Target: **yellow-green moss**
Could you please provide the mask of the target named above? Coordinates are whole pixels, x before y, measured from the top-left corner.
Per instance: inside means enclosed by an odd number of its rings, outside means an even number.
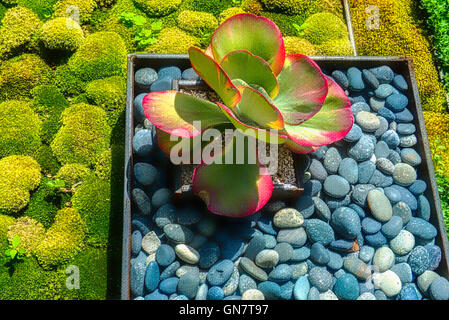
[[[47,144],[42,144],[37,150],[34,154],[34,157],[41,167],[42,173],[46,175],[55,175],[58,171],[60,169],[60,165],[59,163],[53,154],[52,150],[51,150],[50,146],[46,145]]]
[[[228,8],[233,6],[234,4],[232,0],[222,0],[218,1],[204,0],[183,0],[188,3],[188,9],[195,11],[199,11],[211,13],[217,16],[223,11]]]
[[[45,269],[51,269],[75,257],[78,252],[83,248],[83,243],[87,229],[86,225],[77,210],[73,208],[66,208],[58,211],[53,224],[47,231],[43,239],[35,249],[35,254],[41,266]]]
[[[16,154],[32,154],[37,150],[41,143],[40,136],[42,123],[38,116],[30,107],[29,103],[15,100],[12,100],[0,103],[0,157],[3,157]]]
[[[9,244],[7,236],[9,226],[11,225],[15,222],[15,218],[11,217],[12,216],[4,215],[0,214],[0,250],[4,251],[8,246],[9,248]]]
[[[435,170],[441,170],[448,179],[449,177],[449,113],[443,113],[427,111],[423,112],[425,121],[426,129],[428,136],[428,140],[432,142],[438,140],[438,146],[444,146],[445,148],[444,152],[439,151],[438,154],[442,158],[440,162],[435,164],[436,165]],[[431,152],[437,151],[432,149]]]
[[[155,44],[147,48],[145,52],[152,53],[187,53],[189,47],[194,46],[199,46],[199,41],[197,37],[192,36],[178,28],[174,27],[166,28],[161,31]]]
[[[218,20],[220,24],[222,23],[229,18],[235,15],[240,14],[246,12],[240,7],[231,7],[227,9],[220,13]]]
[[[297,53],[308,55],[316,55],[317,53],[315,46],[311,44],[308,40],[297,37],[291,36],[286,36],[288,37],[284,37],[284,42],[285,46],[286,54],[290,54]]]
[[[62,167],[61,168],[58,172],[56,176],[57,178],[61,179],[66,183],[66,187],[70,188],[71,187],[76,184],[81,182],[91,173],[89,169],[85,166],[81,164],[77,164],[73,163],[75,164],[67,164]]]
[[[109,224],[111,208],[111,186],[109,182],[100,179],[94,176],[95,177],[88,177],[76,190],[72,198],[73,207],[77,209],[83,219],[86,223],[88,228],[88,234],[87,243],[94,246],[101,247],[107,247],[109,235]]]
[[[113,32],[118,34],[122,38],[125,43],[128,52],[133,52],[137,51],[137,47],[136,42],[133,37],[133,32],[138,32],[136,27],[129,28],[119,21],[119,19],[115,16],[110,16],[110,17],[101,23],[100,23],[98,27],[98,31],[109,32]]]
[[[20,217],[13,224],[9,226],[7,236],[10,243],[12,243],[13,239],[17,236],[20,238],[19,249],[24,249],[27,255],[30,256],[33,254],[35,249],[40,242],[43,238],[45,233],[45,229],[41,223],[29,217]]]
[[[65,18],[61,17],[47,21],[42,27],[41,31],[39,34],[39,39],[47,49],[54,50],[60,50],[73,51],[77,49],[81,44],[84,39],[84,35],[83,31],[78,23],[74,20],[70,18]]]
[[[15,7],[8,10],[2,20],[2,25],[0,29],[0,58],[7,58],[25,51],[34,45],[33,36],[38,29],[41,22],[36,14],[29,9],[21,7]]]
[[[185,10],[180,13],[177,19],[178,26],[182,29],[192,33],[194,35],[200,37],[205,34],[213,32],[218,26],[218,22],[216,18],[212,14],[205,12]]]
[[[262,12],[263,8],[263,6],[260,0],[242,0],[241,7],[245,12],[252,13],[258,15]]]
[[[95,0],[60,0],[55,4],[54,9],[54,17],[75,17],[79,12],[79,21],[81,25],[90,21],[92,14],[95,9],[97,5]]]
[[[135,4],[144,11],[144,12],[150,16],[158,17],[167,15],[173,12],[179,7],[183,0],[134,0]]]
[[[112,156],[112,149],[108,149],[102,153],[98,159],[96,164],[95,165],[95,172],[97,176],[101,179],[106,180],[110,180],[111,176]]]
[[[118,119],[120,115],[126,108],[126,81],[124,77],[116,76],[107,78],[96,80],[89,83],[86,88],[86,96],[89,102],[102,108],[107,112],[109,123],[114,124]]]
[[[353,49],[351,43],[348,38],[341,38],[343,39],[331,40],[329,41],[317,46],[316,48],[318,52],[318,55],[336,56],[340,56],[353,55]]]
[[[53,76],[52,71],[48,65],[38,56],[33,54],[23,54],[23,55],[16,57],[4,62],[0,67],[0,101],[3,100],[23,98],[31,98],[31,89],[38,85],[49,84],[52,80]]]
[[[75,75],[75,73],[70,70],[67,64],[63,64],[65,65],[58,66],[55,71],[55,83],[64,95],[73,96],[80,94],[85,91],[86,82],[81,79]]]
[[[102,8],[106,8],[110,7],[115,4],[117,0],[95,0],[98,7]]]
[[[29,191],[33,190],[39,186],[41,177],[39,164],[32,158],[28,156],[13,155],[0,159],[0,213],[14,214],[20,211],[27,206],[30,198]]]
[[[298,32],[294,26],[295,25],[301,25],[305,20],[305,15],[286,15],[281,13],[271,12],[262,12],[260,15],[265,17],[273,21],[278,27],[280,29],[283,36],[298,36]]]
[[[35,14],[36,13],[41,20],[46,20],[51,17],[54,11],[53,8],[56,2],[60,1],[58,0],[18,0],[18,5],[32,10]]]
[[[56,135],[51,145],[52,151],[61,164],[78,163],[88,166],[95,164],[97,158],[102,152],[108,148],[111,130],[107,122],[107,116],[105,111],[99,107],[86,104],[79,104],[71,106],[64,110],[62,117],[62,126]]]
[[[112,32],[98,32],[88,36],[80,47],[70,59],[68,63],[70,70],[79,78],[84,81],[91,81],[107,77],[119,75],[123,76],[126,69],[126,65],[127,53],[125,44],[121,37],[116,33]]]
[[[292,15],[300,14],[306,11],[311,0],[261,0],[265,8],[269,11],[277,12]]]
[[[359,55],[402,56],[410,56],[412,57],[421,99],[424,110],[440,112],[445,109],[445,93],[442,84],[439,82],[438,73],[433,61],[432,52],[432,46],[420,30],[409,14],[415,1],[407,0],[359,0],[357,6],[351,8],[352,21],[357,48]],[[369,5],[376,6],[379,10],[379,18],[378,29],[373,22],[374,11],[365,10]],[[374,26],[371,28],[367,28],[367,23]]]
[[[302,25],[301,24],[299,35],[315,45],[319,45],[331,40],[335,40],[348,37],[347,29],[345,23],[338,17],[330,13],[326,12],[321,12],[312,15],[308,17]]]

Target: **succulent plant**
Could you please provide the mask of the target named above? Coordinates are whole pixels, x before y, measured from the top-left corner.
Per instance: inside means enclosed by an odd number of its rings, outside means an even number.
[[[183,143],[197,144],[194,139],[207,129],[212,127],[222,130],[230,126],[251,137],[248,141],[262,140],[269,143],[284,144],[293,152],[304,154],[312,152],[321,146],[330,144],[343,138],[353,125],[353,117],[347,95],[332,79],[324,75],[316,63],[305,55],[297,54],[285,55],[284,43],[280,30],[271,20],[243,12],[228,19],[215,30],[208,48],[204,51],[195,47],[189,48],[189,55],[192,66],[209,87],[215,91],[222,101],[214,103],[182,92],[170,90],[150,93],[144,97],[143,103],[146,116],[156,127],[160,148],[168,154],[177,142],[170,141],[170,135],[183,138]],[[228,153],[235,157],[236,140],[234,136],[231,143],[225,145],[223,151],[214,153],[208,161],[204,159],[193,172],[193,191],[208,205],[208,209],[216,214],[237,217],[247,216],[261,209],[271,197],[273,186],[272,177],[257,158],[252,164],[249,158],[257,153],[257,145],[249,143],[243,164],[232,164],[209,161],[225,157]],[[194,121],[201,120],[201,127],[195,127]],[[200,142],[203,150],[208,143]]]

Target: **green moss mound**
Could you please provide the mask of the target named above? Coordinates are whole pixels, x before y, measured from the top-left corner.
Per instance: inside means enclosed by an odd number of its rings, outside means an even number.
[[[41,20],[45,20],[49,19],[52,15],[54,11],[53,9],[54,5],[60,0],[18,0],[18,5],[29,9],[36,13]]]
[[[91,171],[85,166],[81,164],[67,164],[62,167],[61,168],[56,176],[56,178],[61,179],[66,183],[66,187],[70,188],[74,186],[75,184],[79,184],[91,174]]]
[[[118,34],[111,32],[98,32],[87,36],[82,45],[70,59],[68,63],[70,70],[79,78],[84,81],[91,81],[112,76],[123,76],[126,69],[126,65],[127,53],[125,43]]]
[[[246,12],[258,15],[261,14],[262,10],[263,10],[263,6],[260,0],[242,0],[241,4],[241,8]]]
[[[277,12],[286,14],[291,15],[295,15],[300,14],[306,11],[310,3],[310,0],[261,0],[265,8],[269,11]]]
[[[7,58],[25,51],[34,46],[35,42],[34,41],[33,36],[41,23],[38,16],[34,12],[29,9],[21,7],[15,7],[8,10],[2,20],[2,25],[0,29],[0,58]]]
[[[183,0],[134,0],[135,4],[144,11],[147,15],[157,17],[164,16],[169,14],[176,10],[181,4]]]
[[[192,33],[194,35],[200,37],[206,34],[214,31],[218,26],[218,22],[216,18],[211,13],[204,12],[185,10],[180,13],[177,19],[178,26],[182,29]]]
[[[13,155],[0,159],[0,213],[14,214],[25,208],[28,203],[30,198],[29,191],[36,189],[40,183],[41,177],[39,164],[32,158],[28,156]]]
[[[45,143],[50,143],[61,126],[60,118],[63,111],[70,104],[57,87],[52,85],[44,85],[36,87],[32,90],[33,102],[32,108],[39,116],[43,122],[42,139]]]
[[[317,54],[317,50],[314,45],[311,44],[308,40],[293,36],[286,36],[288,37],[284,37],[284,42],[285,46],[286,54],[292,54],[296,53],[308,55],[315,55]]]
[[[74,258],[79,251],[83,248],[83,243],[87,229],[85,224],[77,210],[73,208],[66,208],[58,211],[53,224],[47,231],[44,238],[35,248],[35,254],[41,266],[45,269],[51,269]]]
[[[316,47],[319,55],[338,56],[353,55],[353,49],[349,39],[345,38],[341,38],[343,39],[332,40],[324,43]]]
[[[97,7],[104,8],[108,8],[115,4],[118,1],[116,0],[95,0],[97,5]]]
[[[109,123],[114,124],[118,119],[120,115],[126,108],[126,81],[124,77],[117,76],[96,80],[89,83],[86,88],[86,96],[89,102],[102,108],[107,112]]]
[[[16,57],[4,62],[0,67],[0,100],[7,100],[23,98],[27,99],[31,97],[30,90],[38,85],[48,84],[52,81],[53,77],[52,71],[48,65],[38,56],[33,54],[23,54],[23,55]]]
[[[81,79],[73,72],[69,69],[68,65],[64,64],[56,68],[55,73],[55,83],[62,93],[68,96],[72,96],[77,95],[85,91],[86,82]]]
[[[26,102],[13,100],[0,103],[0,157],[10,156],[16,154],[32,154],[37,150],[41,143],[40,136],[42,123],[37,114],[30,108],[30,104]]]
[[[297,15],[292,16],[274,12],[262,12],[260,15],[265,17],[273,21],[278,27],[280,29],[283,36],[297,36],[298,32],[294,26],[295,25],[301,25],[305,20],[305,16]]]
[[[78,163],[88,166],[95,164],[97,158],[102,152],[108,148],[111,130],[107,122],[107,116],[105,111],[99,107],[93,106],[86,104],[77,104],[65,109],[62,115],[62,126],[56,135],[51,145],[54,154],[61,164]]]
[[[92,14],[95,9],[97,5],[95,0],[60,0],[55,4],[54,9],[54,17],[75,17],[79,12],[79,20],[80,24],[88,23],[90,21]]]
[[[15,222],[15,218],[11,217],[12,216],[4,215],[0,214],[0,249],[3,253],[9,246],[9,242],[7,236],[8,231],[9,227],[10,226]]]
[[[80,26],[74,19],[61,17],[47,21],[42,27],[41,31],[39,35],[39,39],[47,49],[51,50],[55,50],[74,51],[79,47],[84,39],[84,35],[83,31]]]
[[[56,193],[56,191],[51,187],[47,185],[47,182],[51,181],[51,179],[43,176],[41,184],[37,190],[32,194],[28,205],[24,212],[24,216],[29,217],[37,221],[43,225],[47,230],[53,223],[57,212],[67,199],[63,199],[63,197]]]
[[[45,229],[43,225],[39,222],[29,217],[19,217],[13,224],[9,226],[7,236],[10,243],[12,243],[13,239],[17,236],[20,238],[20,242],[18,248],[25,250],[26,254],[29,256],[34,253],[34,251],[37,246],[43,238],[45,233]]]
[[[191,6],[192,10],[197,11],[209,12],[217,16],[223,11],[228,8],[233,6],[234,5],[232,0],[211,1],[209,0],[192,0],[191,2]]]
[[[198,46],[200,42],[199,39],[187,33],[176,27],[169,27],[171,28],[166,28],[161,31],[155,44],[147,48],[145,52],[152,53],[187,53],[189,48],[192,46]]]
[[[91,177],[83,182],[76,190],[72,199],[73,207],[76,208],[87,225],[88,233],[87,243],[94,246],[101,247],[107,246],[109,233],[109,224],[111,204],[111,187],[108,182],[95,177]]]
[[[47,175],[56,175],[56,174],[60,168],[60,165],[49,146],[45,144],[42,144],[37,150],[34,154],[35,159],[39,164],[41,167],[42,172]]]
[[[101,179],[105,180],[109,180],[111,179],[112,159],[112,149],[108,149],[101,154],[97,161],[97,162],[95,166],[95,172],[97,176]]]
[[[305,22],[301,25],[299,35],[306,39],[315,45],[320,45],[324,43],[329,41],[343,38],[348,37],[347,29],[345,23],[338,17],[330,13],[324,12],[314,14],[307,18]]]
[[[238,14],[245,13],[245,9],[244,11],[241,7],[231,7],[221,12],[218,18],[218,20],[220,24],[222,23],[229,18],[233,16]]]

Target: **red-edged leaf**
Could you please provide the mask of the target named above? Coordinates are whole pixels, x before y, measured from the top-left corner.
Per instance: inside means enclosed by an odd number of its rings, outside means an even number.
[[[289,138],[298,144],[304,146],[308,146],[317,147],[333,143],[345,137],[352,127],[354,120],[349,100],[342,88],[328,77],[329,91],[322,109],[310,119],[296,126],[286,124],[285,129],[288,134]]]
[[[146,117],[158,128],[168,133],[181,137],[192,137],[200,134],[202,130],[211,126],[229,122],[228,120],[214,103],[180,92],[169,90],[171,91],[154,92],[150,93],[143,98],[143,106]],[[194,121],[200,121],[201,127],[197,128],[194,127]]]
[[[220,103],[216,104],[221,108],[222,112],[226,115],[229,120],[238,130],[246,135],[251,136],[268,143],[282,144],[289,138],[284,134],[275,129],[269,130],[262,129],[253,125],[247,124],[241,120],[227,107]]]
[[[258,91],[250,87],[240,86],[238,88],[241,94],[241,99],[236,108],[236,112],[241,120],[247,123],[253,122],[259,127],[266,129],[271,129],[282,130],[284,127],[284,122],[283,117],[279,110],[272,104]]]
[[[270,20],[264,17],[259,17],[255,15],[246,13],[242,13],[233,16],[226,20],[217,28],[212,36],[211,41],[212,52],[215,60],[220,61],[231,51],[240,50],[246,50],[268,62],[276,77],[281,71],[284,63],[285,55],[285,49],[282,35],[278,27]]]
[[[284,116],[284,121],[289,124],[296,125],[301,123],[312,117],[320,110],[325,100],[328,90],[328,85],[325,76],[315,62],[306,56],[299,54],[293,54],[286,57],[283,70],[278,76],[279,86],[279,93],[274,100],[274,103]]]
[[[262,208],[267,203],[271,196],[273,188],[273,183],[267,169],[258,161],[257,156],[255,142],[254,138],[237,135],[244,139],[243,150],[237,149],[240,144],[233,138],[231,143],[226,146],[222,153],[215,155],[212,159],[220,159],[221,163],[214,162],[207,164],[203,163],[195,169],[193,176],[193,190],[207,205],[209,210],[215,214],[233,217],[240,217],[247,216],[254,213]],[[245,153],[243,156],[244,160],[242,164],[237,164],[236,159],[236,155],[238,151]],[[232,163],[227,163],[225,159],[230,152],[233,152],[230,158]]]
[[[235,87],[226,73],[219,64],[201,50],[201,49],[194,47],[190,47],[188,51],[191,63],[197,74],[218,94],[225,104],[232,108],[237,104],[240,99],[240,94],[237,88]]]
[[[255,84],[264,88],[271,98],[275,98],[279,91],[279,87],[277,79],[273,73],[270,66],[266,61],[246,50],[236,50],[228,53],[222,60],[220,64],[223,69],[228,75],[231,80],[240,79],[251,85]]]
[[[315,151],[318,147],[309,147],[300,145],[291,140],[287,140],[285,143],[286,146],[293,152],[300,154],[308,154]]]

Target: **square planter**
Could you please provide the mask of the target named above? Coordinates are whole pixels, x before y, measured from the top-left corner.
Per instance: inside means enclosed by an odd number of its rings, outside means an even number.
[[[409,84],[409,88],[406,93],[409,100],[409,109],[414,117],[413,123],[416,127],[417,144],[416,151],[422,156],[422,162],[417,168],[418,178],[425,181],[428,187],[424,194],[430,202],[431,210],[430,222],[435,226],[438,232],[435,243],[442,249],[442,259],[437,272],[448,279],[449,273],[448,262],[449,254],[448,250],[449,245],[440,202],[423,116],[415,76],[411,59],[403,57],[312,57],[324,71],[330,74],[333,70],[346,69],[353,66],[362,69],[386,65],[390,66],[394,71],[403,75]],[[131,228],[131,215],[133,204],[131,200],[131,193],[133,182],[133,150],[132,146],[134,130],[134,112],[133,101],[135,96],[143,91],[134,87],[134,74],[137,69],[144,67],[150,67],[156,69],[166,65],[175,65],[183,69],[190,68],[190,63],[187,55],[147,54],[130,54],[128,58],[128,82],[127,93],[126,126],[125,172],[124,181],[125,185],[124,200],[122,276],[121,298],[126,300],[131,298],[130,291]],[[307,161],[300,164],[307,168]]]

